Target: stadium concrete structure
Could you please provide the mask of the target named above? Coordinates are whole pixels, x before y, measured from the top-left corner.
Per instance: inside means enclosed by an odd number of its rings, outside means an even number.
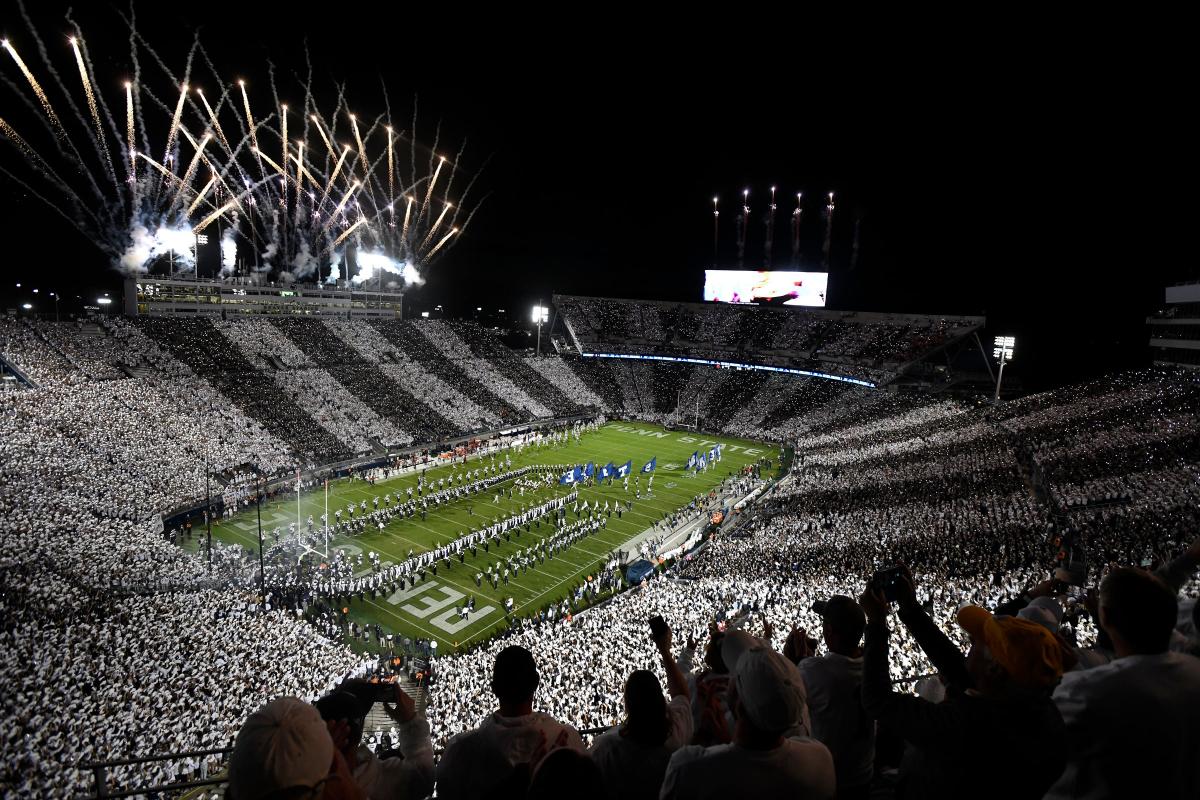
[[[508,348],[496,333],[472,321],[402,318],[399,293],[160,279],[134,282],[129,315],[52,322],[29,316],[0,317],[0,464],[8,585],[2,653],[17,702],[73,703],[71,718],[13,717],[3,745],[14,755],[4,779],[36,793],[109,792],[186,779],[219,784],[230,742],[245,716],[276,690],[314,699],[350,673],[394,677],[418,698],[440,747],[491,711],[480,677],[504,643],[521,643],[554,669],[541,703],[555,717],[596,733],[620,719],[622,682],[643,661],[647,616],[659,615],[703,644],[713,617],[821,629],[811,604],[834,593],[857,595],[864,575],[897,560],[911,565],[933,616],[960,646],[966,642],[952,621],[963,598],[996,607],[1062,563],[1089,574],[1093,586],[1100,564],[1155,563],[1195,536],[1200,402],[1196,373],[1166,368],[1114,376],[997,405],[986,402],[990,368],[980,337],[983,319],[556,296],[542,357]],[[465,652],[438,652],[472,618],[463,609],[486,566],[490,579],[524,558],[525,567],[546,568],[541,585],[513,567],[501,579],[530,584],[498,639],[480,636]],[[667,453],[657,466],[653,510],[642,494],[651,472],[627,489],[563,480],[583,463],[619,462],[627,452],[632,471]],[[291,573],[294,538],[303,554],[320,547],[326,479],[334,481],[344,514],[328,550],[319,550],[324,573]],[[630,502],[623,527],[604,533],[601,507],[567,508],[553,526],[537,515],[557,499]],[[691,457],[722,442],[746,455],[720,464],[703,489],[688,490]],[[898,687],[935,671],[906,638],[888,667]],[[1064,595],[1075,645],[1096,646],[1095,625]],[[382,636],[384,613],[409,613],[432,633]],[[647,584],[625,591],[619,566],[642,558],[658,563]],[[114,674],[158,674],[153,697],[124,691]],[[505,591],[480,594],[475,620],[498,621]],[[562,556],[556,571],[537,561],[544,539]],[[260,509],[281,540],[257,543]],[[396,530],[412,542],[378,545],[374,562],[364,550]],[[500,551],[470,555],[457,543],[486,541]],[[227,527],[211,549],[203,530],[208,520]],[[378,744],[389,722],[370,717],[371,742]],[[195,696],[219,698],[198,721]],[[91,677],[79,692],[67,675]],[[97,649],[121,642],[119,658]]]
[[[1164,305],[1161,312],[1146,319],[1150,331],[1149,345],[1155,365],[1183,367],[1193,369],[1200,369],[1200,282],[1180,284],[1166,287],[1164,291]]]

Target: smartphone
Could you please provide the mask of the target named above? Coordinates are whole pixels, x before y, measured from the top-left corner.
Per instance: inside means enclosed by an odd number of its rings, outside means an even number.
[[[873,577],[872,584],[875,589],[881,591],[888,602],[897,601],[899,585],[903,575],[903,566],[894,566],[878,571]]]
[[[655,639],[662,638],[668,632],[669,628],[662,616],[656,615],[649,618],[649,624],[652,634]]]
[[[373,700],[376,702],[395,702],[396,698],[396,684],[389,681],[382,681],[372,684],[373,694]]]

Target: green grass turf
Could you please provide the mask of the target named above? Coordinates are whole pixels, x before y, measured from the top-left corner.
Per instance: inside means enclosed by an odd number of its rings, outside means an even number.
[[[658,457],[652,497],[646,497],[647,476],[641,475],[642,499],[620,518],[614,513],[604,529],[576,543],[572,548],[493,589],[486,579],[476,588],[474,575],[554,532],[548,521],[499,548],[454,562],[449,572],[442,567],[401,598],[394,594],[349,602],[349,618],[363,624],[379,624],[388,633],[437,640],[442,653],[471,646],[505,628],[504,597],[514,598],[514,616],[529,616],[564,598],[624,543],[740,469],[764,457],[778,461],[778,448],[760,443],[724,437],[699,436],[639,423],[611,422],[564,445],[528,448],[520,454],[510,451],[513,466],[596,462],[597,467],[610,461],[619,466],[629,459],[633,461],[629,492],[619,483],[580,489],[580,501],[624,501],[635,497],[633,477],[651,457]],[[385,564],[403,561],[411,550],[418,554],[456,538],[463,532],[521,512],[521,505],[532,506],[570,490],[557,484],[551,489],[514,496],[493,504],[496,488],[430,510],[428,517],[394,520],[381,531],[331,539],[331,549],[380,553]],[[361,480],[342,479],[329,484],[329,512],[366,499],[370,511],[373,498],[389,492],[406,496],[406,488],[417,484],[416,472],[371,485]],[[256,512],[251,508],[212,527],[214,539],[257,551]],[[286,537],[288,523],[297,521],[295,494],[262,505],[264,541],[272,543],[271,531],[279,526]],[[695,478],[686,476],[683,468],[693,450],[707,451],[718,440],[724,445],[722,460]],[[469,624],[451,632],[433,622],[464,603],[457,595],[476,598],[476,609]],[[299,505],[302,524],[311,514],[318,523],[325,506],[324,492],[317,490],[301,494]],[[431,467],[425,477],[435,481],[464,467]],[[194,536],[185,547],[200,548],[202,536]],[[370,562],[365,560],[359,574],[371,572]],[[480,463],[472,456],[466,466],[472,469]],[[458,624],[457,615],[442,624]],[[489,605],[496,610],[486,614],[481,611]],[[490,456],[482,456],[482,463],[491,463]]]

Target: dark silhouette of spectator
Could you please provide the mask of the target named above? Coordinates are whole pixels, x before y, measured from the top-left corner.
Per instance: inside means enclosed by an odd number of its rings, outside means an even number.
[[[582,752],[585,748],[581,737],[573,727],[558,722],[547,714],[533,710],[533,697],[541,679],[531,653],[521,646],[509,646],[500,651],[495,660],[491,685],[500,707],[475,730],[462,733],[450,740],[437,771],[439,797],[451,799],[485,797],[494,798],[497,792],[507,792],[524,783],[542,758],[557,748],[566,747]]]
[[[394,692],[394,706],[384,703],[384,711],[396,723],[399,740],[399,754],[380,758],[361,742],[365,718],[374,705],[379,685],[360,680],[350,680],[333,692],[317,701],[315,705],[324,720],[337,728],[335,742],[350,768],[355,781],[371,800],[399,800],[424,798],[432,792],[434,780],[433,752],[428,721],[416,710],[414,700],[397,684],[383,684]]]
[[[957,615],[959,625],[970,635],[972,646],[966,658],[916,601],[911,576],[906,574],[898,587],[899,617],[938,671],[947,685],[947,698],[939,704],[893,690],[888,671],[889,630],[887,623],[889,604],[873,580],[859,600],[868,620],[865,634],[862,697],[865,712],[901,735],[909,746],[901,774],[900,797],[961,797],[965,794],[1002,798],[1041,798],[1062,772],[1067,758],[1063,720],[1049,696],[1062,674],[1062,645],[1043,625],[1013,617],[997,618],[979,606],[965,606]],[[1020,764],[1004,763],[1005,754],[1021,754]]]
[[[601,800],[605,797],[603,777],[597,765],[587,755],[568,748],[560,748],[548,754],[536,768],[527,795],[528,800],[559,800],[564,797],[573,800]]]
[[[822,632],[828,651],[824,656],[809,655],[809,639],[803,628],[792,631],[784,655],[790,647],[799,659],[799,667],[805,681],[813,737],[828,747],[834,758],[839,798],[868,797],[874,766],[874,723],[862,709],[861,694],[863,665],[861,643],[866,623],[864,611],[851,597],[836,595],[814,607],[822,618]]]
[[[732,664],[729,699],[737,722],[732,743],[707,748],[696,746],[682,748],[671,757],[660,796],[665,799],[749,797],[832,798],[835,792],[835,776],[832,756],[823,744],[805,736],[785,738],[785,734],[797,727],[806,718],[803,679],[796,667],[782,655],[739,631],[726,635],[721,654]]]
[[[670,703],[665,699],[657,675],[647,670],[635,670],[627,680],[624,691],[626,718],[623,724],[608,731],[598,737],[591,748],[590,755],[603,774],[608,797],[613,798],[657,798],[667,766],[673,752],[690,742],[692,731],[692,719],[686,680],[671,651],[672,634],[669,628],[655,642],[667,674]]]
[[[295,798],[320,797],[324,800],[363,800],[365,796],[352,777],[348,765],[335,744],[328,726],[314,707],[296,698],[282,697],[274,700],[249,716],[239,731],[230,757],[229,782],[226,795],[234,800],[291,800]]]
[[[1067,725],[1070,763],[1048,796],[1054,798],[1149,797],[1169,799],[1200,797],[1200,659],[1168,650],[1177,618],[1177,595],[1158,577],[1138,568],[1122,567],[1111,569],[1100,586],[1099,623],[1113,644],[1115,659],[1108,664],[1068,674],[1053,695]]]

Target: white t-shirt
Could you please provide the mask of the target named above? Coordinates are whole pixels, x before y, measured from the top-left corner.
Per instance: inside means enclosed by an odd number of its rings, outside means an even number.
[[[616,800],[624,798],[657,797],[671,754],[689,741],[692,734],[692,718],[687,695],[673,697],[666,709],[671,722],[671,731],[664,743],[656,747],[647,747],[621,735],[620,728],[614,727],[597,737],[588,753],[604,775],[606,795]]]
[[[833,755],[839,786],[851,787],[869,784],[873,774],[874,724],[863,709],[861,699],[862,657],[852,658],[834,653],[823,656],[806,658],[798,664],[806,685],[813,737],[827,746]]]
[[[504,780],[514,766],[528,764],[531,772],[546,754],[559,747],[569,747],[583,753],[586,748],[579,734],[573,727],[560,723],[545,713],[537,712],[518,717],[504,717],[497,712],[488,716],[477,729],[459,734],[451,739],[437,769],[437,789],[439,798],[473,798],[487,796],[495,786]]]
[[[370,800],[406,800],[426,797],[433,788],[434,766],[429,724],[423,717],[418,716],[399,726],[399,749],[403,756],[384,759],[377,758],[367,747],[360,745],[358,752],[358,763],[353,772],[354,779]]]
[[[1158,655],[1137,655],[1119,658],[1104,666],[1066,673],[1052,696],[1066,724],[1069,762],[1063,774],[1046,798],[1099,798],[1136,796],[1162,798],[1200,798],[1200,693],[1200,658],[1170,652]]]
[[[833,760],[828,748],[812,738],[784,739],[780,747],[767,751],[750,750],[735,744],[723,745],[707,748],[692,746],[681,748],[672,757],[665,776],[660,796],[664,800],[728,800],[732,798],[788,798],[792,800],[812,800],[831,799],[835,796],[836,783]]]

